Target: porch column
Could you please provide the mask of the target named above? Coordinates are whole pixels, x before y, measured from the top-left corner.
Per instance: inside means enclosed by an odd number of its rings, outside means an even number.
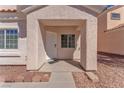
[[[28,71],[29,70],[33,70],[37,69],[37,43],[38,45],[37,38],[37,33],[38,33],[36,29],[36,22],[32,19],[30,18],[29,20],[27,17],[27,67],[26,65]]]
[[[81,66],[87,71],[97,70],[97,27],[96,23],[98,22],[94,23],[91,23],[87,21],[85,21],[85,24],[84,22],[83,27],[81,33]]]
[[[27,70],[37,70],[42,66],[45,61],[45,51],[44,42],[43,35],[44,37],[43,33],[43,29],[42,31],[40,24],[41,25],[38,20],[38,19],[33,18],[32,16],[28,16],[27,19],[27,47],[28,45],[27,50],[27,55],[28,53],[27,58]]]

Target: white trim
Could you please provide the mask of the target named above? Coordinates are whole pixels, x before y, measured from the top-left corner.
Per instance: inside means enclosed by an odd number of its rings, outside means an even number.
[[[23,20],[27,20],[24,18],[0,18],[0,21],[5,22],[17,22]]]
[[[9,57],[7,56],[12,57],[20,57],[22,55],[18,52],[0,52],[0,57]]]
[[[4,31],[4,49],[6,49],[6,28]]]

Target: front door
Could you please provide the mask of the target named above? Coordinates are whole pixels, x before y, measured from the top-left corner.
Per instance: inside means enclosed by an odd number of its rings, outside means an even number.
[[[47,59],[52,59],[57,58],[57,34],[54,32],[52,32],[46,31],[46,49]]]
[[[61,31],[58,36],[59,40],[58,41],[58,58],[61,59],[71,59],[75,58],[75,53],[77,50],[76,51],[77,47],[77,41],[79,36],[79,32],[77,31]]]

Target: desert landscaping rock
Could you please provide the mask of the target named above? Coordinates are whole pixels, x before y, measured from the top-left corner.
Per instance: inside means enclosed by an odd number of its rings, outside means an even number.
[[[15,82],[23,82],[24,80],[24,76],[22,75],[18,75],[15,80]]]
[[[99,82],[99,79],[97,75],[92,72],[87,72],[85,73],[89,79],[93,82]]]
[[[39,75],[35,75],[34,77],[33,75],[32,82],[40,82],[41,80],[41,76]]]
[[[51,72],[36,72],[32,71],[32,72],[26,70],[26,66],[5,66],[1,65],[0,68],[0,82],[11,82],[9,83],[14,82],[32,82],[32,80],[36,82],[36,81],[47,82],[49,81],[50,76]],[[36,75],[37,75],[39,76],[34,78],[36,79],[31,79]],[[40,80],[38,79],[40,75],[40,78],[41,76]]]
[[[51,74],[52,73],[48,72],[46,74],[45,73],[43,78],[45,79],[43,79],[45,83],[46,82],[49,81],[49,76],[50,78]]]
[[[32,78],[34,75],[34,73],[32,72],[26,72],[24,75],[24,82],[32,82]]]
[[[50,76],[47,74],[42,75],[47,78]]]
[[[14,76],[9,74],[10,75],[6,75],[5,78],[5,82],[14,82],[15,81],[15,77]]]
[[[5,76],[0,76],[0,82],[4,82],[5,80]]]
[[[94,88],[92,87],[105,88],[124,88],[124,59],[123,61],[124,57],[112,56],[111,55],[109,56],[106,55],[106,57],[99,57],[102,55],[99,55],[98,58],[98,67],[96,72],[95,73],[99,78],[99,82],[93,82],[87,78],[86,74],[83,72],[75,72],[71,73],[73,74],[73,79],[74,77],[76,87],[82,88],[83,86],[83,88],[86,87],[90,87]],[[112,60],[108,60],[108,58],[110,59]]]

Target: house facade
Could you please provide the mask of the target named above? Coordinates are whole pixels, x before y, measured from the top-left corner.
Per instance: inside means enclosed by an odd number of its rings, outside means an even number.
[[[82,67],[86,70],[90,71],[91,70],[97,70],[97,40],[98,22],[97,17],[100,13],[102,11],[107,7],[103,6],[78,6],[62,5],[56,6],[58,5],[42,5],[40,6],[17,6],[12,10],[1,10],[0,17],[0,65],[26,65],[28,71],[29,70],[38,70],[44,63],[49,61],[50,60],[59,59],[63,59],[80,60],[80,63]]]
[[[124,43],[121,42],[124,40],[124,15],[123,17],[124,13],[124,6],[116,6],[112,8],[107,10],[108,11],[103,12],[102,14],[98,16],[98,49],[96,49],[100,52],[111,53],[111,54],[124,55]]]
[[[0,6],[0,65],[24,65],[26,64],[27,48],[26,44],[27,40],[25,39],[27,39],[26,34],[26,21],[25,17],[20,11],[19,7],[15,6]]]

